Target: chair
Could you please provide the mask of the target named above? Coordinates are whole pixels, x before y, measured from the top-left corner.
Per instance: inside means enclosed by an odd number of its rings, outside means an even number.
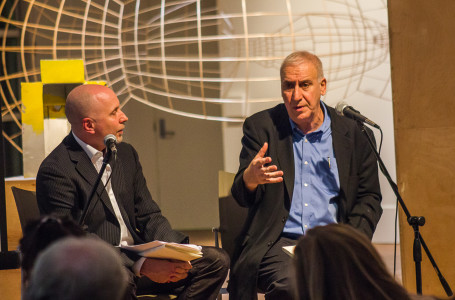
[[[236,201],[231,194],[230,190],[234,180],[235,174],[223,171],[218,171],[219,196],[218,200],[219,206],[219,212],[220,226],[212,229],[215,234],[215,246],[219,248],[220,247],[218,233],[221,235],[221,246],[226,251],[232,261],[235,248],[235,241],[241,232],[248,213],[248,209],[238,205]],[[222,294],[228,294],[226,288],[222,288],[219,295],[218,300],[221,300]]]
[[[233,258],[235,247],[235,241],[241,232],[248,213],[248,209],[239,205],[230,193],[230,189],[234,180],[235,174],[223,171],[219,171],[219,212],[220,224],[218,231],[220,234],[222,247],[228,254],[231,259]]]
[[[29,221],[38,219],[40,216],[40,214],[36,198],[36,192],[28,190],[21,189],[13,186],[11,187],[12,191],[15,201],[18,212],[20,223],[23,231],[25,227]]]

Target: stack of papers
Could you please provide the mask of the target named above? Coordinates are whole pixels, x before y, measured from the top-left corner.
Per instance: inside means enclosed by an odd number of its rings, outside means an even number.
[[[201,246],[190,244],[185,244],[171,243],[160,241],[154,241],[147,243],[138,245],[128,246],[122,245],[121,248],[134,252],[141,256],[151,258],[172,259],[186,261],[190,261],[202,257]]]

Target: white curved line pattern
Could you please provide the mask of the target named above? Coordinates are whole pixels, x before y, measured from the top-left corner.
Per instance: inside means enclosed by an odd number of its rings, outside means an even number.
[[[250,111],[249,105],[281,101],[278,90],[274,95],[266,91],[269,86],[279,84],[278,68],[283,58],[295,49],[304,49],[317,53],[323,60],[331,91],[336,89],[344,98],[355,92],[361,92],[388,101],[389,78],[370,72],[388,61],[387,23],[371,16],[386,11],[385,0],[371,0],[369,5],[353,0],[324,0],[317,8],[308,9],[307,0],[263,0],[263,8],[259,11],[246,0],[217,1],[212,0],[17,0],[2,0],[0,7],[1,57],[2,65],[0,77],[3,119],[15,123],[18,130],[3,135],[17,150],[21,151],[17,138],[22,134],[19,118],[20,100],[20,82],[40,81],[40,59],[83,59],[86,80],[105,80],[118,95],[123,105],[129,101],[138,101],[157,109],[183,116],[216,121],[241,122]],[[225,104],[237,107],[234,116],[225,115],[222,108],[212,109]],[[364,87],[366,81],[374,81],[377,87],[374,91]]]

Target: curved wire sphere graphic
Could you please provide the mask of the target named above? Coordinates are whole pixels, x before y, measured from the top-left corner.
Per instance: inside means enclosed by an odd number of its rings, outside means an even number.
[[[82,59],[84,63],[86,80],[104,80],[116,92],[123,106],[130,101],[138,101],[160,110],[188,117],[219,121],[241,122],[251,111],[250,105],[280,101],[278,68],[284,57],[294,50],[303,49],[316,53],[322,58],[331,90],[345,97],[354,92],[363,92],[385,100],[390,100],[386,90],[390,84],[388,75],[378,77],[369,73],[388,61],[387,24],[369,14],[386,11],[384,1],[378,0],[364,8],[356,0],[324,1],[317,7],[309,9],[299,1],[288,0],[262,1],[261,11],[245,0],[218,1],[212,0],[39,0],[3,0],[0,5],[1,39],[0,49],[2,65],[0,76],[3,118],[17,124],[17,132],[2,134],[18,151],[22,151],[16,140],[21,131],[19,111],[21,104],[19,82],[40,81],[39,61],[43,59]],[[367,81],[374,81],[374,89],[364,88]]]

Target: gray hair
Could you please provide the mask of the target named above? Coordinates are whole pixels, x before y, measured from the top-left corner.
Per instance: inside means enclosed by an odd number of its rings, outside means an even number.
[[[280,69],[280,73],[281,79],[283,79],[284,73],[284,69],[289,66],[294,65],[298,65],[304,62],[311,62],[315,67],[317,71],[318,79],[319,80],[321,80],[324,76],[322,63],[318,56],[315,55],[307,51],[296,51],[287,56],[282,63]]]
[[[126,271],[119,254],[115,251],[113,247],[102,241],[92,238],[74,238],[72,237],[63,239],[50,246],[39,255],[31,274],[29,286],[25,293],[24,300],[39,300],[56,299],[63,300],[94,299],[117,300],[123,299],[128,281]]]

